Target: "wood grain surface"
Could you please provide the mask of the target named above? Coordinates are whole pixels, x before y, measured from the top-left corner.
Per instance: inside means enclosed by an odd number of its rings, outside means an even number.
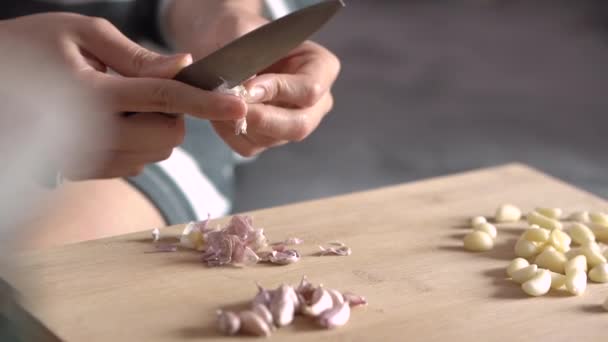
[[[608,210],[608,204],[601,199],[521,165],[514,164],[370,191],[253,212],[254,224],[265,228],[268,237],[275,241],[296,235],[307,242],[299,248],[304,256],[300,262],[289,266],[258,265],[248,268],[205,268],[196,253],[186,251],[168,254],[149,254],[153,249],[149,231],[29,253],[21,257],[20,272],[31,280],[23,289],[30,309],[56,332],[69,341],[195,341],[199,340],[236,341],[244,337],[227,338],[218,335],[214,327],[215,309],[236,306],[251,299],[256,292],[255,281],[269,287],[285,282],[296,283],[303,275],[328,287],[352,291],[367,296],[370,305],[353,310],[351,320],[346,327],[330,331],[321,330],[302,317],[294,325],[277,331],[271,339],[286,341],[521,341],[605,341],[608,327],[608,312],[602,312],[600,304],[608,295],[608,285],[591,284],[583,296],[573,297],[557,292],[538,298],[530,298],[515,284],[506,279],[504,271],[513,254],[514,241],[525,227],[525,223],[500,225],[496,249],[483,253],[469,253],[462,250],[462,240],[469,218],[475,215],[492,215],[499,204],[509,201],[528,211],[539,205],[557,206],[569,211],[581,209]],[[313,257],[319,244],[341,240],[353,249],[350,257]],[[181,226],[160,230],[165,237],[177,235]]]

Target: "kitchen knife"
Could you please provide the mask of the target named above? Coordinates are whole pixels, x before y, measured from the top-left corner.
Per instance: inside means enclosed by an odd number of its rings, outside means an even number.
[[[327,0],[292,13],[267,24],[241,37],[182,70],[174,79],[205,90],[213,90],[224,83],[229,88],[235,87],[278,61],[320,29],[327,22],[345,5],[342,0]]]
[[[286,56],[292,50],[302,43],[321,28],[326,23],[346,4],[341,0],[326,0],[319,3],[301,9],[258,28],[233,41],[225,46],[183,69],[174,79],[201,89],[211,91],[222,85],[231,88],[235,87]],[[135,113],[125,113],[126,117]]]

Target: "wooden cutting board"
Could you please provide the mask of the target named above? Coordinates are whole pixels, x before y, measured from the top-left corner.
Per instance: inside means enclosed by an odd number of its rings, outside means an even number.
[[[214,329],[215,309],[248,301],[256,292],[255,281],[271,288],[283,282],[296,283],[304,275],[329,287],[352,291],[366,296],[371,304],[353,311],[350,323],[345,327],[331,331],[320,330],[303,318],[292,326],[280,330],[271,338],[283,341],[550,341],[607,341],[608,312],[603,312],[600,305],[608,296],[608,285],[592,284],[583,296],[577,298],[556,292],[542,298],[530,298],[515,284],[505,279],[504,269],[513,257],[513,244],[526,224],[500,225],[496,249],[489,252],[473,254],[462,251],[462,239],[469,217],[476,215],[492,215],[498,204],[510,201],[528,211],[538,205],[562,207],[567,211],[582,209],[608,210],[608,202],[521,165],[500,167],[354,194],[253,212],[254,223],[265,228],[269,238],[275,241],[294,236],[307,240],[300,250],[304,256],[299,263],[283,267],[260,265],[249,268],[205,268],[195,253],[146,254],[153,249],[148,231],[136,234],[67,246],[23,255],[21,271],[38,285],[24,288],[31,310],[67,341],[189,341],[202,340],[235,341],[244,337],[227,338],[219,336]],[[318,245],[339,239],[353,249],[350,257],[311,257]],[[179,233],[180,226],[161,230],[164,236]]]

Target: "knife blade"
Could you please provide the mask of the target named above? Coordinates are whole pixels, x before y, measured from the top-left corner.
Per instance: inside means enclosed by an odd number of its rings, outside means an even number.
[[[235,40],[216,51],[185,68],[174,79],[210,92],[223,84],[230,88],[235,87],[278,61],[320,29],[325,24],[345,5],[343,0],[326,0],[314,5],[306,7],[262,26]]]

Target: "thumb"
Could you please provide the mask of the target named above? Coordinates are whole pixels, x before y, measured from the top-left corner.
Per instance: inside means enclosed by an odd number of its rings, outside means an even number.
[[[80,43],[82,47],[106,65],[117,72],[124,76],[131,77],[141,77],[172,78],[182,69],[193,62],[190,54],[179,54],[171,56],[165,56],[149,50],[139,45],[128,38],[124,34],[108,21],[100,19],[89,21],[87,27],[82,31]]]

